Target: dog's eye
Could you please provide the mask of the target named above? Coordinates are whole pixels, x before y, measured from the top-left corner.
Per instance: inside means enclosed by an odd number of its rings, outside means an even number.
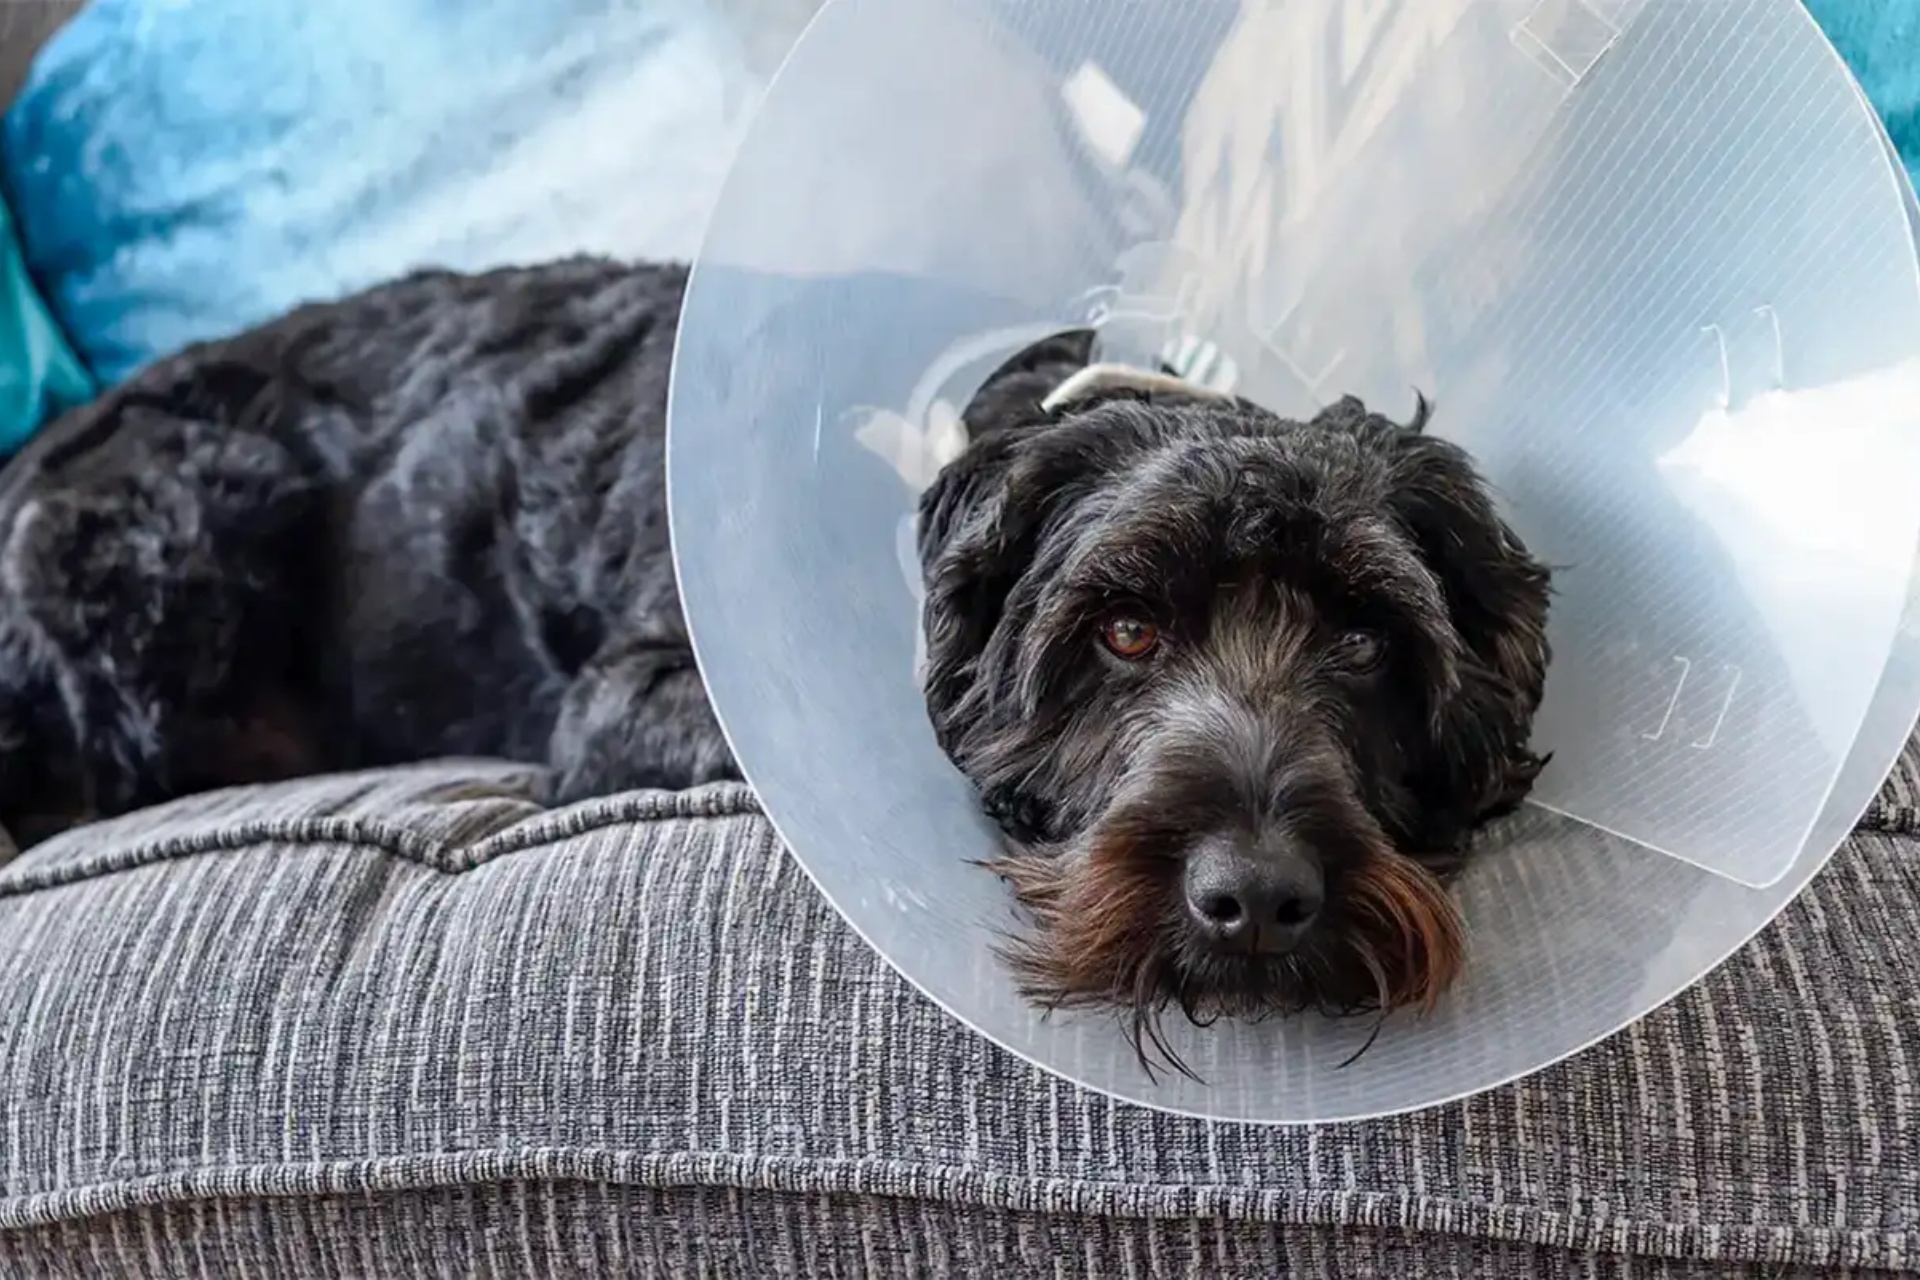
[[[1376,668],[1384,658],[1386,649],[1384,639],[1374,632],[1360,630],[1346,632],[1335,645],[1332,657],[1342,670],[1351,674],[1363,674]]]
[[[1153,624],[1132,616],[1118,615],[1106,620],[1101,626],[1100,637],[1105,647],[1116,656],[1129,661],[1138,661],[1150,655],[1160,644],[1160,633]]]

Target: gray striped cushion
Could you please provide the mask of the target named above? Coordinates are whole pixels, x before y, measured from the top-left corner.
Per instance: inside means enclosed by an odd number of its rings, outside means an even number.
[[[0,872],[0,1274],[545,1275],[923,1275],[1762,1276],[1815,1267],[1920,1268],[1920,963],[1920,865],[1912,833],[1920,770],[1910,758],[1835,864],[1777,925],[1689,995],[1578,1059],[1504,1090],[1420,1116],[1306,1133],[1179,1120],[1089,1096],[991,1048],[905,987],[821,902],[740,787],[632,796],[549,815],[528,800],[531,774],[505,765],[451,764],[199,798],[43,845]]]

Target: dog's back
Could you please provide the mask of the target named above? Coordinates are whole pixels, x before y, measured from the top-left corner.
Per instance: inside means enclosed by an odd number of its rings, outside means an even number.
[[[457,753],[553,762],[577,789],[604,771],[598,738],[631,734],[594,713],[607,679],[642,681],[660,697],[665,739],[634,765],[639,780],[694,781],[732,769],[703,701],[682,687],[692,666],[671,573],[662,476],[666,387],[685,270],[584,260],[474,275],[426,272],[177,354],[49,427],[0,476],[0,818],[20,837],[211,786]]]

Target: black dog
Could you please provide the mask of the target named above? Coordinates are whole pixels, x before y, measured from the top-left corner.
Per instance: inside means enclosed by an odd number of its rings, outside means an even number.
[[[552,762],[555,801],[651,785],[677,788],[736,774],[695,668],[674,585],[663,499],[663,417],[684,269],[574,261],[473,276],[428,272],[180,353],[45,429],[0,475],[0,821],[23,843],[83,820],[218,786],[455,754]]]
[[[1520,803],[1544,763],[1528,747],[1547,663],[1549,576],[1502,521],[1465,453],[1424,433],[1427,403],[1402,427],[1347,397],[1306,423],[1285,421],[1244,401],[1184,391],[1164,377],[1087,377],[1093,334],[1081,332],[1029,348],[991,379],[969,412],[970,447],[938,477],[922,502],[927,701],[941,745],[974,782],[1014,842],[998,867],[1035,918],[1035,930],[1008,950],[1029,995],[1049,1003],[1113,1003],[1134,1009],[1136,1033],[1156,1034],[1154,1015],[1171,1004],[1196,1021],[1313,1006],[1331,1011],[1430,1003],[1452,980],[1462,959],[1461,923],[1443,886],[1476,826]]]
[[[1459,967],[1460,925],[1440,882],[1477,824],[1520,800],[1539,768],[1527,735],[1544,677],[1547,577],[1502,523],[1461,451],[1383,419],[1346,400],[1306,425],[1150,380],[1088,377],[1092,335],[1076,332],[1028,349],[989,380],[964,415],[974,441],[922,499],[929,709],[939,740],[1007,829],[1014,849],[999,865],[1036,918],[1012,956],[1036,999],[1122,1003],[1142,1020],[1171,1003],[1193,1016],[1429,1001]],[[428,272],[172,357],[43,432],[0,476],[0,821],[21,840],[200,789],[453,754],[550,762],[554,800],[738,776],[696,673],[672,573],[664,511],[663,442],[667,378],[685,271],[576,261],[472,276]]]

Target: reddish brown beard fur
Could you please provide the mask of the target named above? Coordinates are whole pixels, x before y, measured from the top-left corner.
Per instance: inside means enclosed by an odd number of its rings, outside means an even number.
[[[1173,868],[1130,856],[1118,841],[1096,845],[1080,874],[1070,874],[1058,853],[1023,849],[985,864],[1004,879],[1031,917],[1034,928],[1028,935],[1006,941],[1000,951],[1019,982],[1022,996],[1050,1008],[1109,1002],[1130,1004],[1138,994],[1142,968],[1153,965]]]
[[[1390,852],[1372,857],[1344,880],[1341,895],[1346,946],[1372,972],[1383,1012],[1412,1006],[1429,1013],[1464,968],[1466,941],[1464,924],[1454,900],[1440,880],[1413,858]]]
[[[1178,867],[1165,858],[1139,856],[1129,841],[1112,838],[1095,846],[1080,874],[1072,874],[1058,850],[1024,849],[984,864],[1003,878],[1032,919],[1029,933],[1004,940],[997,951],[1014,975],[1021,995],[1046,1010],[1106,1005],[1131,1013],[1129,1039],[1143,1068],[1151,1078],[1156,1072],[1149,1044],[1166,1064],[1190,1078],[1193,1074],[1160,1034],[1159,1014],[1168,1002],[1167,981],[1172,971],[1171,952],[1162,939],[1167,899]]]
[[[1179,915],[1169,896],[1178,892],[1178,862],[1159,856],[1144,857],[1124,839],[1095,844],[1082,864],[1071,866],[1054,849],[1024,849],[984,864],[1006,881],[1031,918],[1031,931],[1003,942],[998,951],[1015,976],[1021,995],[1047,1009],[1109,1005],[1131,1014],[1130,1040],[1150,1074],[1149,1045],[1175,1070],[1193,1075],[1166,1043],[1158,1024],[1167,1005],[1177,1005],[1197,1024],[1207,1003],[1183,988],[1177,963]],[[1324,924],[1326,941],[1293,970],[1314,975],[1319,989],[1309,993],[1275,992],[1275,1007],[1315,1007],[1339,1015],[1413,1008],[1429,1013],[1464,967],[1466,937],[1463,919],[1441,879],[1410,857],[1383,849],[1341,878],[1334,911]]]

